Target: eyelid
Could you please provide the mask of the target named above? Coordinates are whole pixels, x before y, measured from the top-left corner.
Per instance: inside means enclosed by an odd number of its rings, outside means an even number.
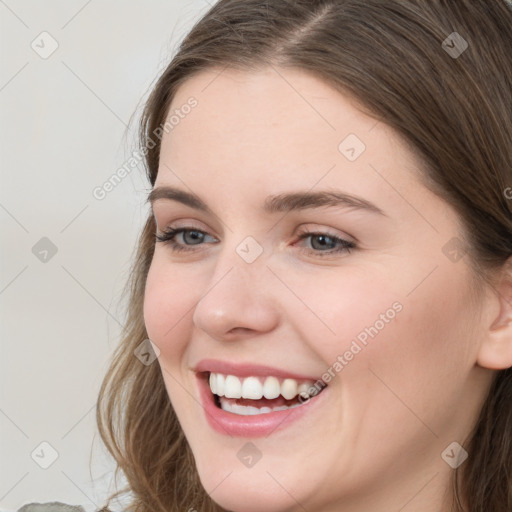
[[[310,224],[302,224],[296,231],[295,236],[299,237],[303,234],[315,235],[327,235],[334,238],[342,239],[347,242],[356,244],[359,242],[355,238],[345,233],[333,232],[336,231],[328,227],[311,227]],[[207,229],[194,225],[194,221],[180,220],[178,221],[172,221],[167,224],[166,228],[159,230],[163,233],[175,230],[179,230],[182,229],[186,231],[191,231],[196,230],[219,240],[219,238]],[[156,226],[158,229],[158,222],[156,222]]]
[[[184,226],[168,226],[161,234],[155,233],[156,241],[168,245],[171,250],[176,253],[190,254],[195,253],[202,248],[205,237],[210,237],[215,239],[214,245],[220,242],[216,237],[210,234],[205,230],[198,229],[189,225]],[[317,230],[307,229],[303,227],[301,232],[297,235],[299,238],[298,242],[311,237],[326,237],[331,239],[337,247],[324,250],[320,250],[313,248],[303,248],[302,252],[314,257],[329,258],[338,258],[344,254],[349,254],[354,249],[359,249],[358,244],[341,236],[333,234],[326,228]],[[176,242],[175,237],[186,232],[193,232],[195,231],[200,233],[204,236],[200,244],[184,244]]]
[[[298,230],[297,236],[301,236],[301,234],[306,233],[310,234],[327,235],[331,237],[342,239],[347,242],[356,244],[359,242],[355,238],[349,235],[345,232],[341,232],[332,228],[323,226],[324,227],[319,227],[318,223],[313,226],[312,227],[310,222],[310,224],[301,225],[301,226]]]
[[[180,229],[195,230],[203,232],[214,237],[218,239],[218,237],[212,233],[212,230],[207,225],[200,221],[192,218],[188,219],[181,218],[174,220],[170,218],[162,216],[164,218],[159,223],[155,215],[155,223],[157,230],[159,225],[163,225],[163,228],[159,230],[162,232],[167,231],[174,229]]]

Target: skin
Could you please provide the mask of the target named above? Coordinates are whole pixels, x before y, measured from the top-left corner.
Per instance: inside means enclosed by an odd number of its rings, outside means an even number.
[[[342,511],[347,512],[447,512],[453,470],[440,456],[453,441],[463,444],[476,419],[496,370],[512,365],[510,344],[509,305],[487,287],[475,294],[468,254],[454,263],[441,250],[452,237],[461,237],[459,219],[452,207],[422,185],[419,165],[401,138],[388,127],[362,113],[350,99],[300,69],[269,68],[256,72],[210,70],[201,72],[181,86],[169,110],[181,107],[193,95],[199,105],[163,138],[156,186],[171,185],[196,194],[215,212],[214,217],[173,200],[156,200],[153,207],[158,233],[170,226],[202,230],[209,235],[189,252],[173,252],[170,245],[157,242],[146,285],[144,316],[148,335],[161,352],[159,362],[170,399],[192,449],[203,486],[221,507],[238,512]],[[298,373],[321,376],[345,353],[361,330],[372,325],[397,301],[403,307],[327,385],[328,399],[298,421],[263,438],[251,439],[263,456],[253,468],[244,467],[236,455],[247,439],[215,433],[206,421],[193,368],[203,357],[274,366]],[[375,203],[386,215],[351,208],[325,207],[287,213],[266,214],[260,209],[268,194],[336,188]],[[322,256],[317,239],[298,240],[301,231],[319,231],[357,242],[351,251]],[[352,163],[338,149],[340,142],[351,132],[364,142],[366,150]],[[247,235],[256,239],[264,251],[253,263],[246,263],[235,250]],[[176,241],[183,245],[190,241],[178,235]]]

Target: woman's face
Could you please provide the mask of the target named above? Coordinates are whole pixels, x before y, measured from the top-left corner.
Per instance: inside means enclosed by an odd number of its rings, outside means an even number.
[[[186,227],[167,242],[157,242],[146,285],[144,316],[148,335],[160,351],[159,362],[170,399],[193,452],[202,484],[216,502],[232,511],[439,511],[457,451],[442,452],[454,442],[462,445],[481,406],[491,373],[475,364],[482,331],[479,302],[472,293],[469,260],[459,247],[458,217],[450,206],[420,184],[418,163],[398,136],[388,127],[361,113],[347,97],[300,70],[270,68],[256,73],[230,70],[201,72],[181,86],[171,105],[172,129],[164,133],[155,190],[168,186],[182,193],[154,192],[153,208],[158,234]],[[315,381],[320,392],[309,399],[296,393],[310,389]],[[216,399],[208,384],[211,372],[213,389],[225,397]]]

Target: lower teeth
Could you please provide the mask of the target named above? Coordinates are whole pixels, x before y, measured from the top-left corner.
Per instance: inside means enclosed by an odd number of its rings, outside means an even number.
[[[233,403],[224,397],[218,397],[219,402],[221,407],[224,411],[229,412],[235,414],[247,416],[248,415],[257,415],[264,414],[272,412],[285,410],[294,408],[303,405],[303,403],[297,403],[293,405],[289,406],[284,405],[282,406],[277,406],[272,408],[268,407],[263,407],[259,408],[252,406],[246,406]]]

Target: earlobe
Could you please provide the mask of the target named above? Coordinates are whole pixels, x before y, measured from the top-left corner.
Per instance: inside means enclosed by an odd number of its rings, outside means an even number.
[[[500,305],[499,313],[489,326],[486,331],[479,350],[477,362],[480,366],[490,369],[500,370],[512,367],[512,258],[510,258],[504,268],[497,286],[495,292]]]

